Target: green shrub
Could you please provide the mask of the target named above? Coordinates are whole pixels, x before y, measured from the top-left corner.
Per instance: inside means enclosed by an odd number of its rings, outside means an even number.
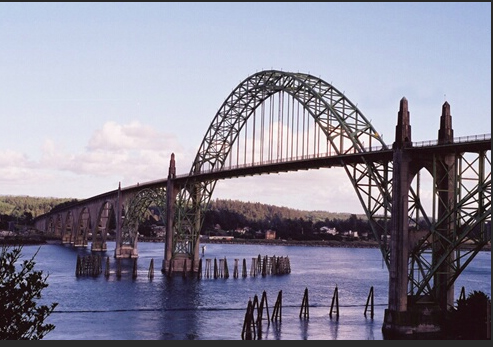
[[[478,340],[489,339],[491,323],[491,300],[484,292],[474,291],[465,298],[462,298],[457,301],[457,306],[451,309],[449,312],[445,331],[448,338],[462,340]]]
[[[50,305],[38,305],[37,300],[41,298],[41,291],[48,286],[47,280],[49,275],[44,276],[42,271],[34,271],[34,267],[35,263],[34,259],[39,250],[29,259],[22,261],[19,271],[16,271],[16,265],[21,257],[22,246],[16,246],[3,245],[0,256],[0,340],[39,340],[56,327],[52,324],[44,324],[45,319],[53,312],[58,303],[53,303]]]

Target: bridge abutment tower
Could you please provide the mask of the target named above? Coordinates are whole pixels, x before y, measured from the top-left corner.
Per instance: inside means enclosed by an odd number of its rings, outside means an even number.
[[[194,261],[187,254],[175,252],[175,242],[174,238],[175,234],[174,230],[175,206],[176,199],[179,192],[179,187],[176,186],[174,181],[176,177],[176,166],[174,153],[172,152],[170,161],[169,172],[167,181],[166,196],[166,230],[164,254],[164,258],[162,264],[162,274],[172,275],[174,273],[181,273],[194,271]]]
[[[407,99],[403,98],[400,103],[400,107],[396,129],[396,137],[393,147],[392,217],[390,247],[389,288],[388,307],[385,312],[382,330],[385,337],[390,339],[431,338],[439,338],[446,312],[454,304],[454,287],[449,285],[451,274],[450,265],[454,252],[450,252],[448,261],[440,261],[448,253],[442,242],[435,242],[437,237],[444,237],[448,240],[453,237],[453,213],[456,192],[454,188],[455,154],[451,153],[444,154],[439,158],[414,158],[412,154],[411,129]],[[410,288],[409,259],[411,247],[410,241],[409,194],[413,179],[422,167],[428,165],[434,177],[434,190],[438,196],[437,219],[443,221],[437,224],[438,232],[433,233],[432,263],[440,268],[434,276],[432,295],[410,295]],[[439,144],[453,142],[453,136],[449,103],[444,103],[442,110],[438,140]]]

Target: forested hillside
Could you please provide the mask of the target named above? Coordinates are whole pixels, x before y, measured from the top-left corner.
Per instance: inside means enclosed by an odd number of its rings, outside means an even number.
[[[26,214],[30,214],[32,218],[51,211],[54,207],[60,204],[77,200],[73,199],[65,198],[41,197],[21,196],[0,195],[0,215],[5,215],[17,218],[22,218],[26,216]]]
[[[314,221],[314,222],[327,219],[347,219],[352,215],[349,213],[339,213],[324,211],[311,211],[294,209],[286,207],[280,207],[273,205],[264,204],[257,202],[244,202],[236,200],[226,200],[216,199],[211,202],[209,211],[220,211],[218,210],[233,212],[241,215],[250,221],[259,221],[276,218],[287,219],[297,219],[299,218]]]
[[[212,201],[209,209],[205,216],[202,233],[212,235],[219,235],[232,234],[236,237],[251,238],[258,237],[256,232],[264,232],[268,230],[274,230],[277,238],[298,240],[317,239],[330,237],[320,233],[321,227],[335,228],[338,232],[355,231],[366,233],[370,231],[369,225],[365,216],[346,213],[336,213],[321,211],[305,211],[258,203],[243,202],[235,200],[216,200]],[[246,229],[246,233],[240,235],[239,229]]]
[[[236,234],[237,237],[250,238],[258,237],[258,232],[264,232],[268,230],[275,230],[278,238],[293,239],[308,239],[319,238],[319,232],[322,227],[333,228],[340,232],[349,231],[368,232],[369,227],[365,216],[346,213],[336,213],[325,211],[306,211],[253,202],[244,202],[236,200],[225,200],[217,199],[212,201],[206,213],[201,233],[211,235]],[[55,208],[78,201],[73,199],[21,196],[0,196],[0,229],[7,228],[8,222],[12,221],[25,225],[29,225],[35,217],[48,212]],[[157,215],[139,225],[139,232],[146,236],[151,236],[152,230],[152,225],[161,224]]]

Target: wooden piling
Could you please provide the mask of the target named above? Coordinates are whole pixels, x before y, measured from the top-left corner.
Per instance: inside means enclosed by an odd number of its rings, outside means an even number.
[[[242,275],[243,278],[247,277],[247,268],[246,259],[244,258],[243,260]]]
[[[211,259],[206,259],[206,267],[205,272],[206,278],[210,278],[211,274]]]
[[[338,318],[339,316],[339,308],[338,293],[338,289],[336,285],[332,299],[331,307],[330,310],[329,315],[332,319],[332,314],[334,307],[334,302],[336,306],[336,314]]]
[[[374,290],[372,285],[366,302],[364,313],[365,318],[366,317],[369,303],[370,303],[371,307],[370,308],[370,316],[372,320],[374,317]]]
[[[304,294],[300,311],[299,317],[301,320],[302,316],[306,319],[309,318],[309,312],[308,293],[308,288],[305,288],[305,290]]]
[[[242,332],[242,340],[255,340],[256,338],[256,329],[255,322],[253,314],[253,307],[252,302],[253,301],[249,300],[246,311],[244,321]]]
[[[214,258],[214,279],[217,279],[218,277],[218,269],[217,258]]]
[[[202,277],[202,257],[199,261],[199,262],[197,277],[199,279],[203,278]]]
[[[133,261],[133,265],[132,278],[135,279],[137,278],[137,258],[134,258]]]
[[[226,256],[224,259],[224,278],[229,278],[229,271]]]
[[[250,276],[252,277],[256,277],[257,271],[257,258],[252,258],[252,262],[250,272]]]
[[[224,276],[223,269],[224,271],[224,260],[226,259],[219,259],[218,270],[218,276],[219,278],[223,278]]]
[[[273,256],[270,260],[269,273],[273,275],[277,274],[277,270],[279,261],[279,257],[277,257]]]
[[[465,288],[466,287],[462,286],[461,291],[459,297],[458,301],[459,300],[466,300],[466,297]]]
[[[106,259],[105,275],[107,277],[109,277],[110,273],[110,261],[108,256]]]
[[[154,277],[154,261],[155,260],[151,259],[149,268],[148,273],[148,278],[151,279]]]
[[[235,279],[238,278],[239,272],[238,265],[239,259],[234,259],[234,265],[233,276]]]
[[[267,274],[267,259],[268,259],[266,255],[264,258],[264,260],[262,266],[262,277],[265,277]]]
[[[76,269],[75,274],[76,276],[80,276],[82,271],[81,270],[81,259],[80,255],[77,255],[76,265]]]
[[[280,290],[278,294],[278,296],[276,302],[274,306],[273,313],[271,317],[271,321],[275,321],[274,320],[281,322],[282,304],[282,290]]]
[[[260,310],[258,296],[256,295],[255,294],[252,306],[252,313],[258,337],[258,339],[261,339],[261,329],[262,331],[261,322],[262,324],[261,319],[258,318],[262,316],[261,308]],[[255,309],[257,313],[255,316]]]
[[[267,295],[265,290],[264,289],[262,296],[260,304],[260,317],[257,317],[257,320],[263,321],[263,310],[265,306],[265,308],[267,317],[266,319],[269,324],[270,319],[269,316],[269,312],[267,300]]]

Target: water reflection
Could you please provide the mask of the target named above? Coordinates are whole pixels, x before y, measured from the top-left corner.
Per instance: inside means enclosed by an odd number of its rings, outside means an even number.
[[[329,330],[331,333],[330,339],[333,340],[338,340],[339,322],[339,315],[335,315],[337,316],[331,317],[330,318],[329,326],[330,328]]]
[[[307,318],[300,318],[300,330],[301,334],[300,339],[303,340],[308,340],[309,336],[308,327],[309,327],[308,320]]]
[[[200,286],[197,279],[182,279],[177,276],[170,277],[162,276],[162,285],[163,289],[162,293],[161,310],[161,325],[160,329],[161,339],[166,340],[196,340],[200,335],[198,311],[201,300],[201,295]]]

